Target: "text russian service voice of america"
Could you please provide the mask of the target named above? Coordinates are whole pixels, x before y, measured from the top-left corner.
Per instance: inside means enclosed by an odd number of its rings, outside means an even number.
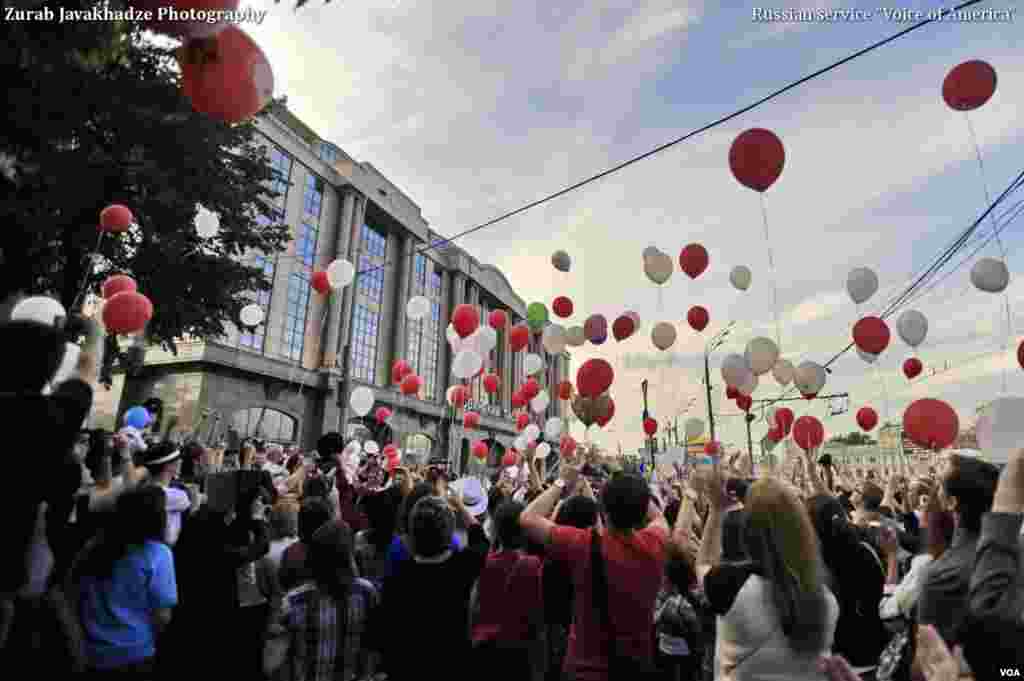
[[[866,9],[793,9],[753,8],[752,13],[752,21],[763,23],[819,23],[864,22],[880,18],[887,21],[902,22],[911,22],[924,21],[1009,23],[1014,21],[1015,8],[1001,9],[973,9],[951,10],[943,9],[923,10],[888,8]]]

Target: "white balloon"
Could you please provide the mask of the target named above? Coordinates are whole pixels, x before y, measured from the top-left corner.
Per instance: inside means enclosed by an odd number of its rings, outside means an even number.
[[[242,324],[247,327],[256,327],[264,320],[264,312],[262,307],[254,303],[252,303],[245,306],[241,309],[239,317]]]
[[[326,271],[329,285],[334,290],[338,290],[347,286],[353,282],[356,274],[355,268],[351,262],[345,259],[337,259],[329,264]]]
[[[380,453],[380,449],[378,443],[372,440],[370,441],[366,441],[363,446],[364,450],[367,454],[375,455]]]
[[[698,437],[704,433],[705,425],[701,419],[697,418],[690,418],[685,423],[685,436],[688,441]]]
[[[676,342],[677,333],[674,325],[668,322],[660,322],[653,327],[651,336],[652,342],[658,349],[663,351],[668,349]]]
[[[373,391],[369,387],[363,386],[359,386],[352,390],[350,397],[350,405],[356,415],[360,417],[366,416],[371,410],[375,401],[375,396]]]
[[[452,372],[455,377],[462,379],[467,379],[473,377],[479,372],[483,365],[483,360],[480,354],[472,349],[461,349],[455,356],[452,366]]]
[[[978,260],[972,268],[970,277],[973,285],[981,291],[992,293],[998,293],[1003,291],[1007,288],[1009,281],[1009,274],[1006,264],[1001,260],[989,257],[985,257]]]
[[[408,301],[406,311],[407,317],[413,321],[417,321],[422,319],[428,315],[430,311],[431,304],[429,299],[423,296],[415,296]]]
[[[989,445],[984,449],[988,462],[995,464],[1006,464],[1012,454],[1020,450],[1024,437],[1024,398],[1018,397],[1006,397],[997,399],[989,405],[985,411],[990,420],[990,425],[986,425],[988,432],[984,435]],[[983,442],[979,427],[978,432],[979,446]]]
[[[753,374],[744,356],[734,353],[726,356],[723,360],[721,367],[721,375],[728,386],[737,387],[746,379],[748,374]]]
[[[645,261],[663,253],[655,246],[652,245],[645,248],[643,252],[643,257]]]
[[[897,331],[903,341],[911,347],[915,348],[923,342],[927,334],[928,328],[928,322],[926,317],[920,312],[916,310],[907,310],[901,314],[897,322]]]
[[[811,361],[805,361],[798,366],[795,372],[794,378],[794,382],[799,391],[804,395],[813,395],[819,393],[826,383],[827,375],[825,369],[820,365]]]
[[[519,434],[513,442],[513,447],[520,451],[525,451],[530,443],[523,434]]]
[[[767,373],[772,370],[779,358],[779,349],[775,342],[766,337],[758,337],[753,339],[748,343],[745,354],[745,357],[750,368],[755,375],[762,375]]]
[[[540,429],[535,423],[530,423],[523,431],[522,435],[527,440],[528,444],[531,444],[537,440],[540,435]]]
[[[474,333],[477,350],[484,354],[490,353],[497,345],[497,331],[487,324],[479,326]]]
[[[735,387],[741,394],[749,397],[752,395],[758,386],[759,382],[757,375],[750,371],[747,375],[743,383]]]
[[[869,364],[873,364],[878,358],[877,354],[868,353],[864,351],[859,348],[856,348],[857,353],[863,361]]]
[[[528,377],[538,373],[543,370],[544,366],[543,359],[538,355],[533,353],[529,353],[524,358],[523,362],[524,372]]]
[[[546,422],[544,431],[546,439],[554,440],[558,439],[562,432],[563,427],[563,423],[561,419],[557,417],[551,417]]]
[[[15,305],[11,314],[11,320],[21,320],[34,321],[49,326],[54,325],[59,318],[67,319],[67,313],[62,304],[53,298],[45,296],[35,296],[24,299]]]
[[[847,282],[847,289],[851,298],[857,305],[865,302],[873,296],[878,289],[879,281],[875,272],[868,268],[860,267],[862,268],[856,268],[850,272]]]
[[[215,214],[199,204],[197,215],[195,219],[195,225],[197,234],[202,238],[214,238],[219,232],[219,217]]]
[[[544,459],[550,454],[551,448],[549,444],[545,442],[542,442],[536,447],[535,452],[535,459]]]
[[[655,255],[646,258],[644,262],[644,271],[647,277],[653,282],[660,285],[668,281],[673,272],[673,262],[671,257],[666,254],[660,252]]]
[[[536,413],[542,413],[546,410],[550,403],[550,398],[547,391],[541,391],[538,395],[533,398],[530,403],[532,410]]]
[[[567,344],[566,339],[566,331],[564,327],[558,324],[553,323],[544,328],[542,339],[542,343],[544,347],[550,354],[555,355],[561,354],[565,349]]]
[[[788,360],[779,358],[772,370],[773,377],[779,385],[783,387],[787,386],[792,382],[795,370],[794,366]]]
[[[752,279],[752,274],[750,269],[745,266],[735,266],[730,273],[730,281],[735,288],[742,291],[746,291],[750,286]]]
[[[573,347],[582,347],[587,341],[585,331],[582,326],[571,326],[566,333],[566,345]]]

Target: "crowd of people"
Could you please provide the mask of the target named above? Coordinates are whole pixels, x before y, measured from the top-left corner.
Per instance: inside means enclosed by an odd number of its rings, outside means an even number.
[[[311,453],[249,440],[232,451],[177,437],[171,424],[164,433],[84,431],[102,358],[104,331],[89,321],[76,370],[53,384],[66,348],[62,330],[33,322],[8,321],[0,325],[0,349],[8,359],[0,402],[8,433],[23,432],[29,453],[0,498],[14,557],[0,563],[0,658],[12,673],[116,679],[222,678],[293,681],[478,677],[591,681],[610,679],[721,680],[875,679],[882,681],[985,679],[1018,676],[1024,667],[1024,585],[1021,580],[1021,527],[1024,514],[1024,455],[1018,453],[1002,470],[980,459],[956,455],[939,458],[930,472],[919,476],[909,465],[850,470],[812,452],[790,470],[754,471],[730,459],[653,478],[584,448],[549,472],[539,460],[488,477],[451,480],[445,466],[409,465],[392,468],[338,433],[325,434]]]

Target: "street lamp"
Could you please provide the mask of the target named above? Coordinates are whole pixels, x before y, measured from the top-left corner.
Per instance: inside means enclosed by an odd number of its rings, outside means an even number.
[[[735,320],[731,322],[709,341],[705,348],[704,355],[704,361],[705,375],[704,380],[706,388],[707,406],[710,440],[715,441],[715,426],[711,395],[712,389],[710,381],[710,369],[709,360],[711,353],[723,345],[731,330],[735,324]]]

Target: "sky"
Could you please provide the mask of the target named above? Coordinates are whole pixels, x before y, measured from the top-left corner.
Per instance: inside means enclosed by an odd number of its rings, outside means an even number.
[[[649,410],[657,419],[707,417],[703,372],[705,342],[732,320],[736,324],[710,361],[718,440],[746,448],[746,431],[736,407],[723,398],[720,361],[756,336],[775,336],[774,315],[778,313],[783,357],[823,363],[848,345],[857,317],[877,312],[986,209],[986,192],[995,197],[1019,172],[1022,129],[1016,125],[1024,86],[1024,53],[1018,47],[1024,16],[1009,22],[946,22],[925,27],[712,130],[563,197],[458,241],[463,248],[503,271],[526,303],[568,295],[577,309],[567,326],[598,312],[610,319],[634,309],[644,324],[628,341],[573,349],[573,365],[600,356],[614,365],[616,416],[606,429],[589,435],[604,446],[634,450],[642,444],[640,383],[650,381]],[[260,0],[248,6],[270,10],[263,24],[245,26],[266,52],[275,72],[275,90],[311,128],[359,160],[370,162],[419,205],[434,230],[451,236],[689,132],[908,25],[877,16],[860,22],[770,23],[753,21],[754,4],[673,0],[478,0],[472,3],[417,0],[314,0],[299,11]],[[975,290],[969,280],[972,248],[951,263],[949,277],[909,305],[929,318],[929,336],[918,351],[926,373],[911,383],[901,373],[902,362],[914,352],[895,337],[874,367],[850,352],[835,362],[824,391],[850,394],[848,414],[828,417],[826,403],[794,403],[795,413],[819,416],[830,436],[856,430],[855,412],[871,405],[883,420],[899,421],[909,402],[927,396],[950,402],[966,428],[975,420],[977,406],[1004,393],[1024,394],[1024,378],[1015,353],[1024,324],[1020,217],[1002,232],[1012,283],[1006,294],[1014,314],[1010,329],[1000,315],[1005,297]],[[782,139],[788,156],[782,178],[763,195],[769,226],[763,228],[759,196],[733,179],[726,160],[732,139],[750,127],[770,128]],[[947,108],[939,93],[947,70],[967,59],[985,59],[1000,77],[994,98],[970,115],[984,162],[980,169],[965,115]],[[682,246],[701,242],[710,253],[710,268],[695,281],[678,271],[660,288],[643,275],[641,252],[652,244],[676,258]],[[845,292],[846,275],[855,267],[871,267],[882,281],[878,294],[858,309]],[[659,320],[675,323],[679,339],[666,354],[653,347],[649,332]],[[686,310],[699,303],[710,311],[711,325],[701,334],[685,325]],[[753,284],[745,293],[732,288],[727,275],[736,264],[753,270]],[[574,260],[570,273],[554,271],[548,256],[561,248]],[[765,375],[753,398],[776,398],[781,389]],[[942,6],[933,1],[904,3],[899,7],[925,10]],[[755,446],[769,426],[761,419],[752,426]],[[994,241],[973,256],[1001,257]],[[809,2],[794,7],[830,7],[829,2]],[[1000,211],[1024,198],[1020,191]]]

